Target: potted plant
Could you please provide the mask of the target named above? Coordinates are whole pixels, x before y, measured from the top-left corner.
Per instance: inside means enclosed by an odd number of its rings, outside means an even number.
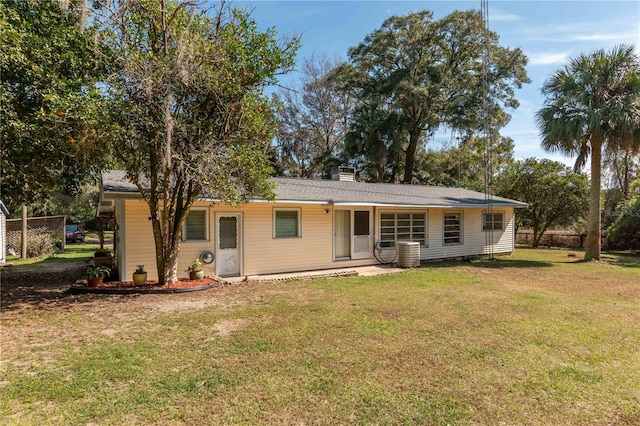
[[[95,287],[99,286],[102,282],[104,277],[110,275],[111,269],[107,267],[103,266],[87,266],[87,279],[89,287]]]
[[[137,265],[137,269],[134,271],[133,276],[133,281],[135,285],[144,285],[147,279],[147,273],[144,269],[144,265]]]
[[[192,263],[186,270],[189,274],[191,280],[196,280],[203,279],[204,277],[204,272],[202,269],[202,263],[200,259],[196,258]]]

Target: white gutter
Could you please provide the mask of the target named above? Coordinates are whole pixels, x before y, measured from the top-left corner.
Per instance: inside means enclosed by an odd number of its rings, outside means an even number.
[[[416,208],[440,208],[444,209],[477,208],[488,208],[489,204],[484,203],[480,204],[457,204],[453,205],[449,204],[402,204],[392,203],[370,202],[336,202],[332,200],[310,200],[288,199],[277,199],[273,201],[262,199],[251,199],[247,202],[262,203],[295,204],[309,204],[335,206],[356,207],[393,207]],[[505,203],[499,201],[495,201],[490,204],[497,207],[505,207],[524,208],[529,206],[525,203],[521,204]],[[110,192],[104,192],[110,196],[124,196],[128,198],[132,198],[141,197],[138,192]],[[211,202],[223,202],[219,199],[213,198],[199,198],[198,201]]]

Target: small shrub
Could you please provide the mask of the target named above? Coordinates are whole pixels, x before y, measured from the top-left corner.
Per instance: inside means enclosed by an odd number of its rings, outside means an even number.
[[[28,237],[27,248],[27,257],[49,257],[54,254],[56,247],[56,237],[48,233],[41,234],[33,235]]]
[[[640,250],[640,197],[633,202],[631,202],[624,212],[620,215],[608,229],[607,246],[616,249],[621,249]]]

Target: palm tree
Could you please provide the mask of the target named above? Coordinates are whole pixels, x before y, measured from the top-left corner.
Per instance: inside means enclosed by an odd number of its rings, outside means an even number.
[[[609,52],[599,50],[589,55],[581,55],[573,59],[563,68],[556,71],[553,76],[544,83],[542,94],[546,96],[545,104],[536,114],[537,123],[543,140],[541,144],[544,150],[578,156],[574,167],[576,172],[586,165],[588,159],[591,155],[591,183],[587,235],[585,246],[585,260],[600,259],[601,205],[600,199],[601,181],[601,163],[602,151],[614,152],[620,149],[630,149],[636,152],[640,147],[640,60],[633,47],[628,45],[618,45]]]

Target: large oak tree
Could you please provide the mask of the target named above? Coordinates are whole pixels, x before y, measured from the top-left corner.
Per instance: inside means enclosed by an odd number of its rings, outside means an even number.
[[[424,145],[438,128],[447,127],[466,134],[477,134],[490,128],[494,135],[510,118],[505,109],[519,106],[513,91],[529,80],[525,71],[526,57],[520,49],[510,49],[499,45],[497,34],[487,29],[480,13],[475,11],[456,11],[439,20],[434,20],[431,12],[427,10],[403,16],[394,16],[386,20],[380,28],[367,35],[363,42],[349,50],[349,62],[337,69],[333,76],[365,106],[360,127],[368,122],[379,124],[379,134],[400,135],[404,132],[406,140],[402,147],[405,161],[395,158],[396,167],[404,170],[403,183],[412,183],[414,176],[415,158],[419,148]],[[373,130],[365,140],[380,145],[380,139]],[[394,125],[390,127],[392,117],[396,118]],[[366,112],[376,112],[374,116]]]

